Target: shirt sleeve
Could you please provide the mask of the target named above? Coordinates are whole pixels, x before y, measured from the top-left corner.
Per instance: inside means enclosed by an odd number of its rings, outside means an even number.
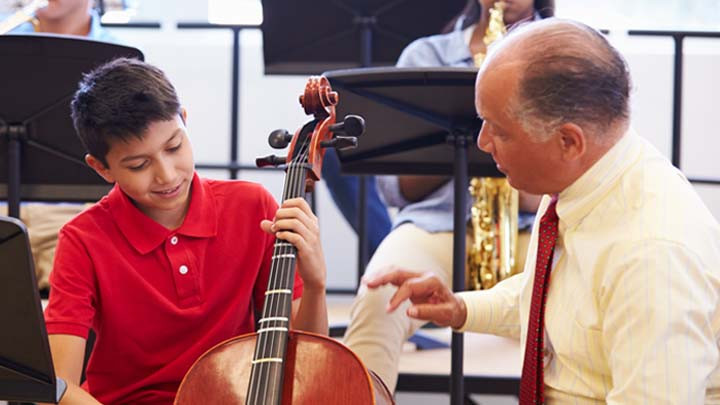
[[[66,334],[75,335],[87,339],[89,331],[92,326],[96,312],[97,298],[96,280],[94,272],[94,266],[84,245],[74,232],[65,227],[59,233],[58,242],[55,254],[53,270],[50,276],[50,291],[49,302],[45,312],[45,319],[48,334]]]
[[[667,241],[642,241],[621,252],[613,252],[613,256],[620,257],[619,265],[609,266],[599,293],[599,305],[605,315],[602,330],[605,351],[614,384],[607,396],[607,404],[649,403],[656,404],[704,404],[708,379],[718,363],[718,346],[713,332],[712,317],[719,304],[719,281],[712,275],[707,263],[686,247]]]
[[[520,323],[519,308],[522,287],[526,277],[526,273],[520,273],[502,281],[489,290],[459,292],[458,296],[464,301],[467,309],[467,317],[465,323],[459,330],[463,332],[467,331],[481,333],[488,333],[516,339],[520,339]]]
[[[427,36],[411,42],[402,52],[396,64],[396,67],[412,67],[435,66],[440,66],[444,65],[440,59],[438,52],[434,49]]]
[[[391,175],[376,176],[378,189],[387,206],[402,208],[410,204],[410,202],[403,197],[399,187],[399,177]]]

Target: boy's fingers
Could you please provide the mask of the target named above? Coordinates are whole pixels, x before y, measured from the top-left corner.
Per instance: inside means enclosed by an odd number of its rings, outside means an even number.
[[[282,206],[287,206],[298,207],[304,210],[307,209],[306,213],[307,212],[311,212],[310,207],[306,200],[303,198],[298,197],[286,200],[282,203]]]
[[[266,232],[271,234],[275,234],[274,233],[272,229],[273,222],[269,220],[265,219],[266,220],[262,220],[260,224],[261,229]]]
[[[309,217],[314,217],[314,214],[311,209],[308,203],[302,198],[295,198],[284,201],[279,209],[296,209],[300,211]]]

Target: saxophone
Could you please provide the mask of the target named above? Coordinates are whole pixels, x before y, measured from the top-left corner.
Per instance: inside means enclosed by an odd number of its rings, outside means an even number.
[[[47,7],[48,3],[48,0],[34,0],[27,5],[21,8],[21,9],[4,20],[0,22],[0,35],[6,34],[18,26],[29,21],[33,24],[36,32],[38,28],[38,22],[34,14],[41,8]]]
[[[506,178],[479,177],[471,179],[469,188],[472,199],[470,224],[472,229],[467,256],[467,288],[471,290],[489,289],[498,282],[518,272],[516,264],[516,257],[518,233],[518,192],[510,186]],[[486,46],[502,37],[506,32],[503,16],[504,3],[500,1],[495,3],[490,12],[490,20],[483,39]],[[479,67],[485,58],[485,53],[480,53],[473,56],[474,64]]]

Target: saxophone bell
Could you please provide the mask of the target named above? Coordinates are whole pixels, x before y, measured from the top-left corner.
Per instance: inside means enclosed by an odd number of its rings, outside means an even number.
[[[4,20],[0,22],[0,35],[3,35],[11,31],[17,27],[29,21],[32,22],[37,31],[37,21],[34,14],[41,8],[47,7],[48,3],[48,0],[34,0],[27,5],[21,8],[21,9]]]

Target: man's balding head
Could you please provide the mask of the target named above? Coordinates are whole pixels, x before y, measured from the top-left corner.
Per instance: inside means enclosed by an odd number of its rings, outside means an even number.
[[[581,126],[588,132],[598,136],[600,141],[613,135],[604,133],[609,130],[625,128],[629,115],[629,98],[630,80],[626,63],[620,54],[613,48],[602,34],[592,28],[577,22],[558,19],[546,19],[521,26],[514,30],[491,51],[482,70],[486,71],[507,64],[517,65],[517,84],[511,107],[515,116],[529,132],[543,136],[562,123],[572,122]]]
[[[531,23],[514,30],[491,51],[478,75],[476,90],[476,108],[484,123],[478,138],[478,147],[492,155],[500,171],[504,173],[514,187],[536,194],[560,192],[571,184],[608,151],[626,131],[628,125],[629,77],[624,60],[599,32],[579,23],[554,19],[549,19]]]

